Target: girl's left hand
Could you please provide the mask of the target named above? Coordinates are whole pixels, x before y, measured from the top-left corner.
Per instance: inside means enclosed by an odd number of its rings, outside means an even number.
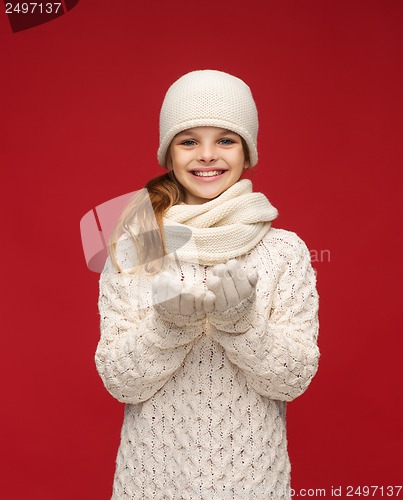
[[[214,275],[206,280],[206,286],[216,295],[214,311],[220,313],[241,305],[245,301],[250,304],[254,302],[255,298],[255,290],[258,279],[258,275],[256,269],[247,270],[243,269],[237,260],[231,259],[225,264],[219,264],[213,267],[212,271]]]

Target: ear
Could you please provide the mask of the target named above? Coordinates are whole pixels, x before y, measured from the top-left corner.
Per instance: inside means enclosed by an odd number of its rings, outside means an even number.
[[[245,161],[244,164],[243,170],[244,168],[244,170],[248,170],[251,166],[250,161]]]

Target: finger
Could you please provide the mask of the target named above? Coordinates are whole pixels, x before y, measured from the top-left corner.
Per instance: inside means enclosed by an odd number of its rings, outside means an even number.
[[[172,280],[171,276],[171,280],[168,282],[166,290],[166,296],[167,300],[172,299],[175,297],[177,297],[181,294],[183,290],[183,286],[181,281],[177,280]]]
[[[233,279],[235,288],[236,288],[240,300],[241,300],[248,296],[252,293],[253,287],[251,283],[248,278],[248,274],[246,270],[242,268],[240,264],[236,265],[231,262],[228,263],[229,273]]]
[[[212,276],[207,279],[206,282],[207,287],[214,293],[215,297],[215,308],[220,311],[227,309],[227,302],[223,287],[223,280],[217,276]]]
[[[256,269],[252,269],[248,271],[247,276],[250,283],[252,287],[255,287],[258,281],[258,273]]]
[[[219,289],[221,286],[221,279],[217,276],[211,276],[206,279],[206,286],[215,293],[215,291]]]
[[[203,290],[195,290],[194,293],[194,303],[195,311],[197,312],[201,312],[203,309],[203,303],[206,292]]]
[[[227,266],[224,264],[216,264],[212,269],[213,274],[221,278],[225,277],[225,276],[227,272]]]
[[[167,288],[169,281],[168,282],[168,277],[166,272],[163,272],[156,276],[154,283],[155,294],[155,298],[158,302],[162,302],[166,300],[167,300]]]
[[[210,313],[213,312],[215,305],[216,296],[215,295],[211,290],[207,290],[207,291],[204,296],[203,303],[203,308],[206,313]]]
[[[227,268],[231,271],[234,271],[238,269],[242,269],[242,268],[239,262],[235,259],[230,259],[226,264]]]
[[[179,313],[182,315],[186,315],[186,316],[190,315],[194,312],[195,308],[195,304],[194,295],[187,291],[183,291],[178,297],[180,302],[180,306]]]
[[[228,273],[228,277],[222,279],[222,286],[224,294],[226,298],[227,306],[232,307],[238,305],[241,300],[241,298],[239,294],[233,278]]]
[[[162,281],[161,276],[156,276],[152,284],[153,288],[153,299],[154,303],[161,303],[162,301],[166,300],[165,284],[162,283]]]
[[[242,298],[238,292],[238,291],[234,277],[236,277],[237,272],[241,269],[239,264],[236,260],[232,259],[226,263],[223,268],[219,268],[218,272],[221,278],[222,283],[222,287],[225,295],[228,307],[232,307],[236,305],[240,302]]]
[[[159,302],[160,306],[170,313],[175,315],[180,314],[180,294],[178,294],[178,295],[170,299],[160,303]]]
[[[245,279],[246,280],[247,278],[246,273],[244,269],[239,262],[233,259],[229,261],[228,261],[226,265],[227,267],[227,274],[232,277],[235,281],[241,281]]]
[[[181,282],[176,279],[173,275],[167,272],[164,272],[159,275],[156,288],[155,300],[159,302],[164,302],[177,296],[180,292],[182,288]]]

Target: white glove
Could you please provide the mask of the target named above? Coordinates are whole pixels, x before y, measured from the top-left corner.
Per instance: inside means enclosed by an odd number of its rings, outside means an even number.
[[[244,270],[236,259],[231,259],[225,264],[219,264],[213,267],[212,271],[214,275],[210,277],[206,280],[206,284],[209,290],[213,292],[215,296],[214,308],[209,315],[209,318],[216,327],[225,331],[240,331],[236,327],[236,323],[247,315],[250,311],[256,299],[256,286],[258,279],[258,272],[254,269]]]
[[[202,286],[198,287],[187,287],[181,282],[179,278],[169,272],[162,272],[155,277],[152,282],[153,301],[155,309],[160,315],[164,319],[179,326],[184,326],[202,320],[206,317],[206,311],[213,310],[214,295],[211,291],[205,290]]]

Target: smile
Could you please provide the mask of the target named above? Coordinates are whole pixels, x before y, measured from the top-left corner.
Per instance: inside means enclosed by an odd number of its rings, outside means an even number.
[[[214,170],[210,171],[191,171],[192,174],[199,177],[213,177],[221,175],[226,171],[224,170]]]

